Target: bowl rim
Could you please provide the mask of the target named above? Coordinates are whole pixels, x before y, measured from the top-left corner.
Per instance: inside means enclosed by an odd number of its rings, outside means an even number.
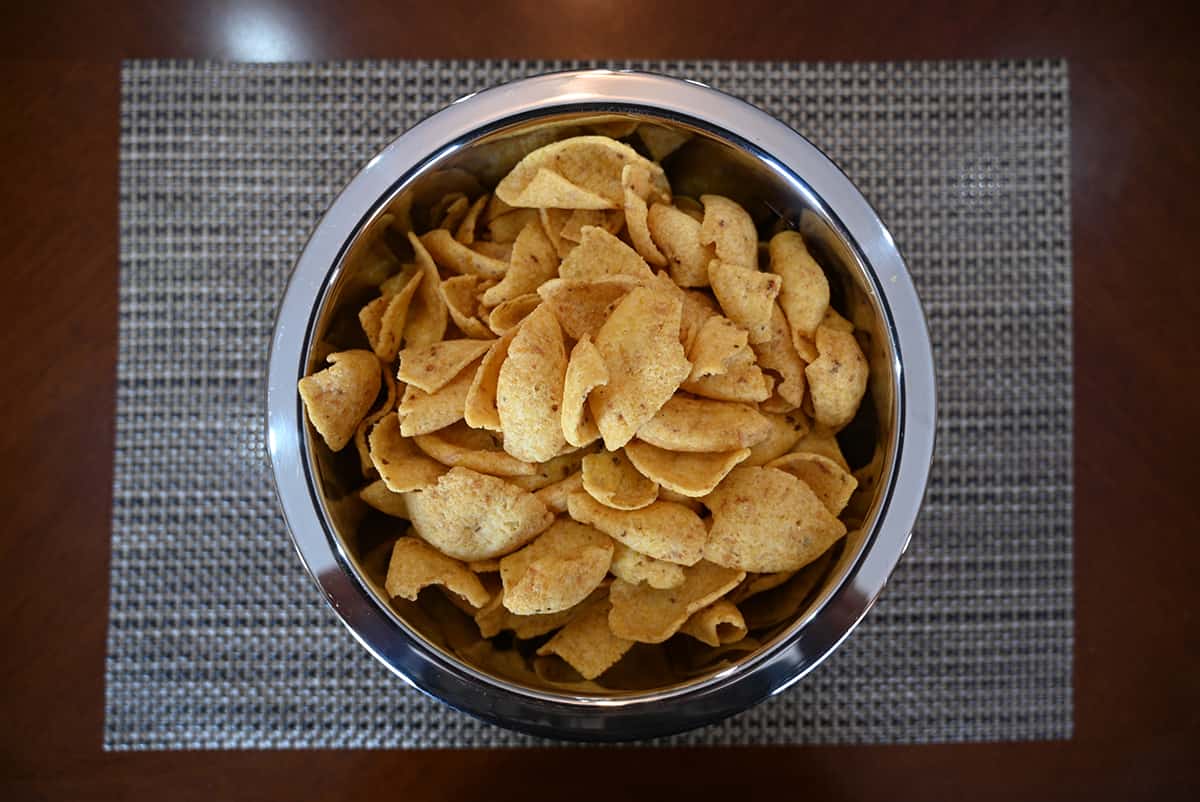
[[[919,299],[899,249],[877,213],[835,163],[799,133],[753,105],[695,81],[627,70],[576,70],[525,78],[460,98],[393,139],[349,181],[314,228],[288,280],[274,322],[267,381],[267,444],[279,503],[297,554],[329,605],[363,647],[409,685],[477,718],[533,734],[591,740],[624,740],[676,733],[732,715],[788,688],[821,663],[852,632],[875,601],[908,544],[924,494],[934,446],[936,393],[931,344]],[[752,152],[825,212],[854,251],[876,293],[891,347],[896,409],[893,464],[867,541],[839,584],[782,638],[740,663],[683,686],[611,697],[596,697],[531,689],[482,673],[428,645],[391,611],[382,609],[373,590],[365,585],[332,529],[311,476],[304,442],[305,420],[294,382],[306,371],[312,328],[351,243],[401,187],[463,144],[530,118],[581,111],[642,113],[699,126]]]

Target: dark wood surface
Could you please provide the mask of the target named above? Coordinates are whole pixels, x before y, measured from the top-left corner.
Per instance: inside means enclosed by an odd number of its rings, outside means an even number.
[[[7,3],[0,12],[0,184],[3,268],[0,295],[0,466],[4,531],[0,543],[0,799],[530,798],[607,799],[620,792],[609,775],[639,779],[648,789],[681,799],[747,797],[782,791],[806,798],[1073,799],[1197,798],[1200,793],[1200,623],[1197,619],[1200,518],[1197,514],[1200,274],[1197,11],[1145,3],[1119,5],[927,2],[796,3],[618,0],[614,2],[363,2],[323,3]],[[1067,57],[1071,62],[1076,431],[1076,736],[1069,742],[878,747],[596,751],[428,752],[241,752],[105,754],[101,750],[117,308],[118,64],[126,57],[204,57],[251,60],[374,57],[634,57],[823,60]]]

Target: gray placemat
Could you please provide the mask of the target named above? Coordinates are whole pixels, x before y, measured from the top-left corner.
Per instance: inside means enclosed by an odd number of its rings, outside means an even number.
[[[511,746],[540,742],[471,719],[412,691],[367,655],[327,610],[295,556],[274,500],[264,449],[263,377],[273,313],[293,260],[318,217],[360,165],[403,129],[468,91],[572,64],[556,62],[374,62],[256,65],[150,61],[127,63],[122,73],[120,207],[120,341],[104,745],[109,749]],[[1072,421],[1067,68],[1062,62],[846,64],[638,63],[628,65],[693,78],[746,98],[798,128],[836,159],[879,209],[908,257],[929,318],[940,383],[938,450],[927,501],[911,546],[874,611],[841,649],[793,690],[727,722],[658,743],[751,744],[1004,740],[1070,737],[1072,729]]]

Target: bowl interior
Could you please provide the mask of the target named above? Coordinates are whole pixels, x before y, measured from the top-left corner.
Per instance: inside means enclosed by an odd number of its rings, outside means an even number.
[[[463,663],[482,681],[518,691],[569,697],[622,696],[693,687],[763,658],[809,623],[870,545],[896,459],[898,369],[893,338],[881,302],[877,279],[831,209],[802,180],[752,144],[707,123],[639,107],[570,108],[531,119],[512,120],[465,141],[449,143],[410,174],[401,177],[362,220],[333,265],[315,309],[305,348],[308,372],[319,370],[328,352],[368,347],[357,318],[358,310],[375,296],[378,284],[413,257],[404,233],[427,231],[432,208],[450,191],[474,197],[490,189],[526,154],[544,144],[581,133],[607,133],[647,152],[635,126],[661,126],[688,135],[688,141],[662,161],[675,194],[695,198],[710,192],[734,198],[754,217],[762,240],[787,227],[799,229],[830,281],[833,307],[852,322],[871,369],[867,395],[856,418],[836,436],[859,485],[843,517],[850,533],[833,547],[831,558],[804,570],[780,586],[747,601],[743,614],[761,623],[742,644],[711,648],[680,634],[658,646],[638,645],[597,683],[587,683],[550,661],[533,659],[533,652],[548,636],[523,641],[505,634],[482,645],[474,622],[435,588],[425,589],[416,603],[389,599],[382,588],[391,544],[408,527],[406,522],[371,510],[356,494],[366,483],[353,447],[334,455],[309,428],[301,437],[310,476],[329,533],[346,562],[398,627],[450,660]]]

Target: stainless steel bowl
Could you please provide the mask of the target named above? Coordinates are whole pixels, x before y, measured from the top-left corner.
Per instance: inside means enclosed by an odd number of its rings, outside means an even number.
[[[848,636],[876,599],[908,543],[925,489],[934,443],[935,387],[930,343],[920,304],[906,266],[890,234],[864,198],[837,166],[797,132],[753,106],[697,83],[633,72],[586,71],[554,74],[523,80],[463,98],[409,130],[372,159],[342,192],[316,228],[295,267],[278,313],[269,367],[268,438],[280,503],[301,559],[338,616],[363,646],[407,683],[463,711],[509,728],[560,738],[618,740],[650,737],[686,730],[739,712],[794,684],[823,660]],[[463,182],[495,183],[526,151],[599,122],[631,119],[680,128],[693,135],[689,143],[663,162],[677,194],[720,193],[742,201],[765,232],[784,224],[799,227],[829,274],[837,307],[857,325],[871,368],[869,392],[858,418],[840,437],[853,463],[861,466],[862,482],[851,507],[857,528],[841,543],[839,557],[794,620],[781,626],[755,651],[728,665],[655,687],[596,694],[522,684],[461,660],[430,638],[412,609],[393,606],[384,595],[375,559],[355,536],[354,470],[312,438],[295,387],[351,322],[376,281],[361,253],[386,212],[403,225],[420,226],[431,197]]]

